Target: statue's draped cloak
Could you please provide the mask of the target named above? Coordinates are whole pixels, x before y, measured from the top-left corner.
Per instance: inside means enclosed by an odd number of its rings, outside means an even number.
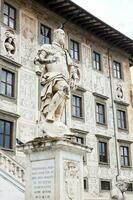
[[[42,72],[41,80],[43,87],[41,91],[41,112],[44,114],[45,118],[48,112],[48,107],[52,99],[53,95],[53,88],[58,81],[65,81],[69,86],[69,80],[67,80],[67,78],[60,73],[52,72],[46,72],[45,74],[45,69],[43,74]],[[67,50],[63,49],[60,49],[65,52],[66,65],[67,65],[69,73],[70,75],[70,71],[69,66],[72,66],[73,62],[70,56],[70,55]],[[49,55],[51,54],[53,55],[55,50],[53,49],[56,48],[51,45],[43,45],[42,49],[40,50],[47,52],[45,53]],[[46,81],[43,81],[44,80]]]

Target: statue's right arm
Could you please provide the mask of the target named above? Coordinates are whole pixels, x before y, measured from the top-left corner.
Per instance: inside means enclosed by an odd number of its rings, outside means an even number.
[[[34,63],[36,64],[40,63],[41,64],[47,64],[51,63],[56,62],[56,58],[54,56],[50,56],[50,57],[47,55],[51,55],[51,45],[46,45],[46,44],[42,46],[40,50],[38,50],[37,56],[35,58]]]

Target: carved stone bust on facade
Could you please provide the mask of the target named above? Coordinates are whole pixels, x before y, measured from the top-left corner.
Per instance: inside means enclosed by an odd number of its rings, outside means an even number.
[[[126,192],[128,188],[129,184],[129,182],[126,178],[122,176],[118,176],[116,186],[112,191],[111,194],[112,199],[115,200],[126,200],[127,199],[126,196]]]
[[[14,55],[15,51],[15,41],[14,43],[15,37],[14,32],[11,30],[7,30],[5,33],[6,38],[4,44],[5,48],[7,52],[7,56],[11,58],[14,58],[12,56]]]
[[[39,49],[36,57],[34,61],[35,64],[38,70],[39,66],[40,68],[41,74],[41,78],[40,82],[43,87],[41,93],[41,121],[45,123],[47,121],[47,125],[48,127],[48,123],[56,124],[57,125],[61,124],[61,118],[66,102],[69,97],[70,88],[74,89],[76,86],[80,78],[80,74],[78,66],[73,61],[68,51],[64,48],[65,40],[65,33],[62,29],[58,29],[54,31],[53,40],[52,44],[45,44]],[[44,131],[46,132],[46,128]]]

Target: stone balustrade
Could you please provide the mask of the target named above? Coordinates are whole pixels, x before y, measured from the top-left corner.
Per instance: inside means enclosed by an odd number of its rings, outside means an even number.
[[[12,176],[13,176],[13,178],[20,182],[20,183],[24,185],[25,183],[24,177],[25,173],[25,169],[18,163],[12,158],[9,155],[5,154],[1,149],[0,152],[0,169],[1,169],[5,172]]]

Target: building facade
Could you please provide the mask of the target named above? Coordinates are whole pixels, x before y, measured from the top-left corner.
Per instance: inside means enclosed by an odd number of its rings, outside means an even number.
[[[75,135],[72,139],[76,142],[93,148],[92,153],[84,156],[84,200],[107,200],[111,199],[110,192],[115,185],[117,176],[121,174],[131,181],[127,192],[128,200],[133,199],[133,123],[133,100],[130,70],[133,41],[93,16],[72,2],[64,0],[40,1],[23,0],[19,1],[15,0],[0,0],[0,93],[0,178],[1,192],[3,196],[3,200],[8,199],[7,189],[9,188],[9,192],[15,191],[14,196],[10,195],[13,200],[20,199],[24,199],[24,182],[23,178],[25,162],[25,156],[17,150],[16,144],[24,143],[38,136],[39,130],[38,124],[40,119],[40,97],[41,86],[39,81],[40,77],[40,71],[36,69],[33,61],[38,50],[43,43],[52,43],[52,37],[54,29],[60,27],[61,23],[65,22],[64,28],[66,35],[66,47],[69,51],[73,59],[79,64],[81,72],[81,79],[80,84],[76,91],[71,91],[71,97],[68,101],[62,119]]]

